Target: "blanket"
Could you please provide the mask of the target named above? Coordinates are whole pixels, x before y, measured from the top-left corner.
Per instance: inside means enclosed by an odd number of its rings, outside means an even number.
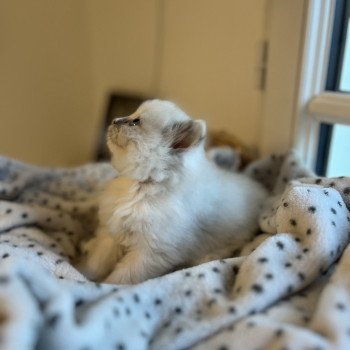
[[[0,157],[0,349],[63,349],[67,350],[110,349],[124,350],[129,349],[272,349],[350,349],[350,249],[347,245],[350,239],[350,177],[322,178],[315,177],[299,162],[294,152],[279,156],[275,155],[252,163],[244,172],[262,183],[271,192],[260,216],[261,232],[234,257],[180,270],[133,286],[100,284],[89,281],[75,269],[74,262],[79,254],[79,243],[90,236],[96,227],[96,194],[106,181],[117,175],[107,163],[92,164],[72,169],[52,169],[37,167]]]

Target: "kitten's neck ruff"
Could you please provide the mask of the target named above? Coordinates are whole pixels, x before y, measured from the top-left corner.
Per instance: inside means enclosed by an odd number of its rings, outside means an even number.
[[[189,176],[200,176],[202,171],[208,171],[210,166],[203,147],[197,147],[179,154],[170,158],[163,158],[163,161],[155,164],[150,161],[136,159],[129,167],[120,173],[121,176],[124,176],[137,183],[140,188],[162,187],[170,189],[181,184]]]
[[[196,148],[179,155],[178,160],[172,163],[167,169],[155,170],[149,177],[145,179],[141,179],[137,180],[139,185],[143,188],[155,186],[160,187],[171,189],[178,186],[185,181],[187,181],[188,177],[196,177],[201,176],[201,172],[208,171],[211,165],[210,165],[203,148]],[[154,174],[156,176],[151,176]]]
[[[179,170],[174,173],[167,176],[160,180],[155,180],[154,178],[150,177],[145,180],[136,180],[134,179],[138,194],[140,192],[146,193],[149,195],[159,195],[168,191],[177,186],[181,183],[182,173],[183,171]]]

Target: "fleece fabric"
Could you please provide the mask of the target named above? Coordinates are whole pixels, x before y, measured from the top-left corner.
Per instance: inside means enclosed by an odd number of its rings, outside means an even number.
[[[136,285],[126,286],[100,284],[89,281],[75,269],[74,264],[79,255],[79,244],[93,233],[96,226],[96,195],[105,182],[118,175],[107,163],[93,164],[73,169],[51,169],[36,167],[5,158],[0,158],[0,348],[5,350],[46,349],[55,350],[126,349],[215,349],[220,350],[247,349],[289,350],[296,349],[350,349],[350,213],[350,177],[318,178],[302,166],[293,152],[280,156],[275,155],[256,161],[246,169],[245,173],[263,184],[271,192],[260,218],[261,232],[232,258],[216,261],[185,269]]]

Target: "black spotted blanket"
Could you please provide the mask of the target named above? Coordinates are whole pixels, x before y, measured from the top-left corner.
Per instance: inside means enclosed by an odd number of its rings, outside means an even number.
[[[69,170],[34,167],[5,158],[0,158],[0,349],[44,349],[84,350],[91,349],[224,349],[350,349],[350,250],[348,246],[350,231],[350,178],[315,178],[299,163],[293,153],[282,156],[274,156],[254,162],[245,172],[264,184],[271,194],[260,217],[261,233],[241,251],[238,257],[208,263],[179,271],[133,286],[122,286],[99,284],[88,281],[74,268],[79,242],[91,235],[95,227],[96,213],[96,193],[106,181],[117,175],[108,164],[95,164]]]

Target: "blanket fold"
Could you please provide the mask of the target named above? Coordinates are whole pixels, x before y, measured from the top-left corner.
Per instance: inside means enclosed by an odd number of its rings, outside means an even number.
[[[208,263],[182,270],[133,286],[124,286],[101,284],[88,281],[74,266],[81,241],[90,237],[96,227],[96,194],[107,181],[118,175],[107,163],[92,164],[72,169],[48,169],[25,164],[0,156],[0,349],[120,349],[270,349],[350,349],[350,218],[350,177],[317,178],[301,164],[293,152],[282,155],[276,155],[256,161],[247,167],[245,173],[263,184],[270,192],[260,217],[261,232],[234,257]]]

